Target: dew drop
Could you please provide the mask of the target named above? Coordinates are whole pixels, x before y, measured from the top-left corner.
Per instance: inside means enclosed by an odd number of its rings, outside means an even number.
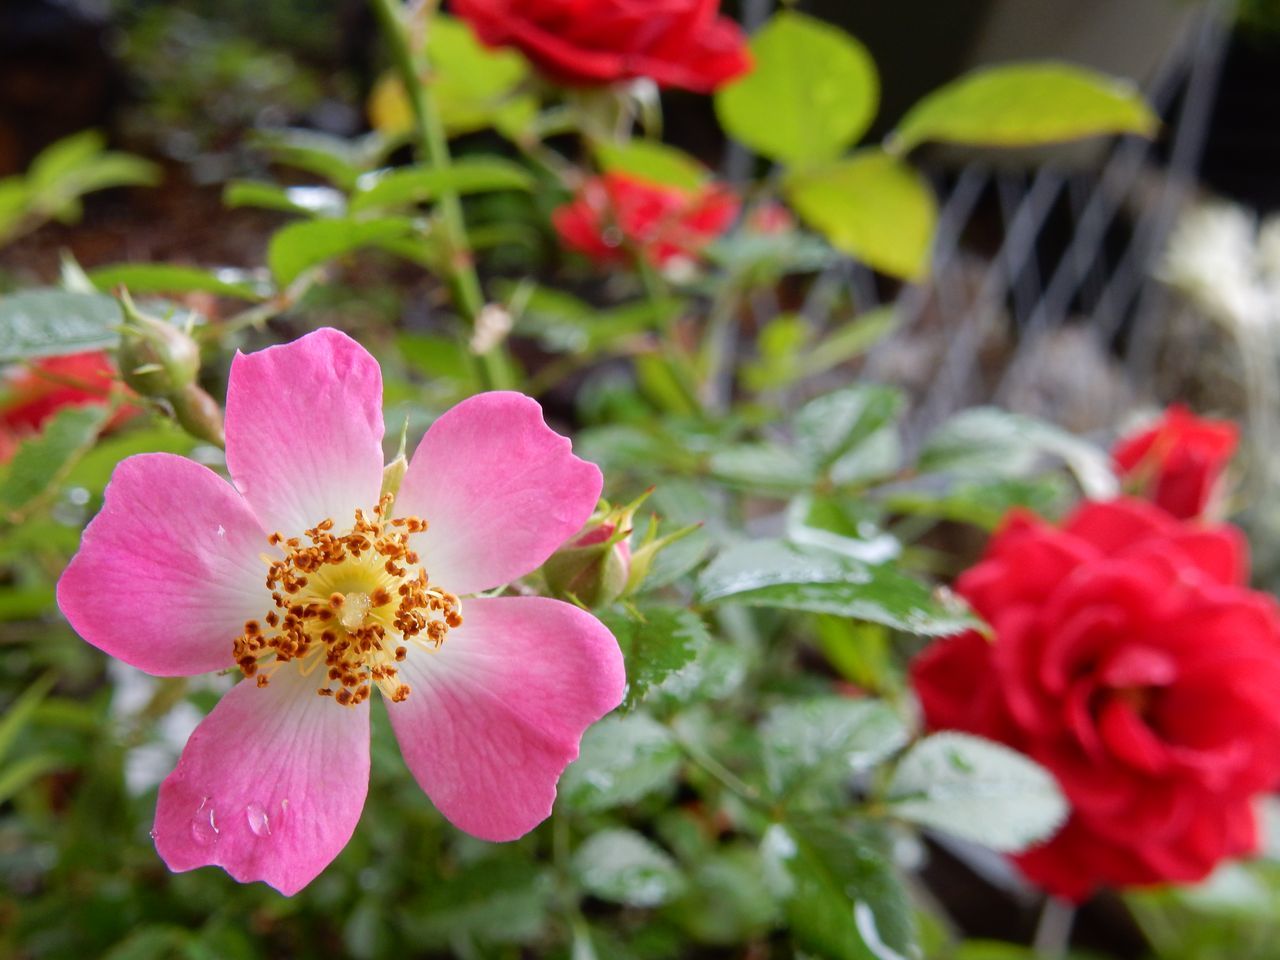
[[[154,841],[157,837],[157,832],[154,828],[149,831],[149,837]]]
[[[259,837],[269,836],[271,832],[268,814],[262,805],[252,801],[246,808],[246,817],[250,830]]]
[[[215,811],[209,804],[210,798],[205,797],[191,820],[190,827],[192,836],[195,841],[203,845],[213,844],[218,841],[220,832],[215,822]]]

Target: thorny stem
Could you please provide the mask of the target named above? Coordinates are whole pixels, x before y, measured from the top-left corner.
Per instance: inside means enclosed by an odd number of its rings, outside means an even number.
[[[422,80],[426,66],[421,56],[416,57],[410,41],[404,8],[395,0],[370,0],[378,17],[392,60],[408,99],[414,119],[418,149],[430,167],[443,172],[449,170],[452,164],[447,138],[430,86]],[[484,305],[484,297],[475,268],[460,197],[456,189],[446,186],[440,193],[439,206],[444,233],[450,284],[455,304],[466,320],[474,327]],[[479,356],[479,372],[486,388],[503,386],[504,375],[494,349]]]

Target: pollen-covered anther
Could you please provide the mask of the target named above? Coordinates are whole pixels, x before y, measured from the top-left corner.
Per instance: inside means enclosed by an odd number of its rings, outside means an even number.
[[[266,582],[274,607],[259,621],[248,621],[234,644],[234,659],[246,677],[254,677],[258,686],[268,686],[272,672],[290,661],[305,675],[316,674],[322,681],[316,692],[345,706],[356,706],[368,699],[374,685],[395,703],[408,698],[412,688],[400,680],[396,664],[406,660],[411,644],[427,650],[439,649],[450,630],[462,625],[459,598],[431,583],[417,553],[409,548],[409,537],[427,530],[427,522],[417,517],[387,518],[392,498],[387,494],[370,514],[357,509],[350,531],[335,535],[335,522],[328,518],[305,532],[304,538],[287,538],[275,532],[267,540],[280,553],[263,557],[268,566]]]

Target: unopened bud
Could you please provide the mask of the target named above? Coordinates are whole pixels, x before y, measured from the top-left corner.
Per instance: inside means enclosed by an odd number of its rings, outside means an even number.
[[[630,526],[622,527],[607,521],[592,521],[575,537],[548,559],[543,569],[548,589],[553,596],[576,601],[590,608],[607,606],[619,598],[625,589],[630,574],[631,556],[629,542]]]
[[[222,409],[211,396],[195,383],[190,383],[178,393],[169,398],[174,410],[175,419],[190,435],[220,447],[225,447]]]
[[[126,291],[121,290],[120,299],[125,319],[120,331],[121,340],[118,352],[118,363],[122,378],[127,385],[143,396],[170,399],[177,405],[175,398],[195,382],[200,366],[199,348],[194,339],[182,330],[167,322],[139,312]]]

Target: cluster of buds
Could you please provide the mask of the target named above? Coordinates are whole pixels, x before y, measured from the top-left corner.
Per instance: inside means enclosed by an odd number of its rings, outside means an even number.
[[[635,514],[653,490],[649,490],[630,504],[618,507],[603,503],[586,525],[545,563],[541,570],[549,595],[591,608],[599,608],[630,597],[639,591],[651,571],[654,559],[661,550],[698,529],[698,525],[687,526],[664,536],[658,536],[658,517],[651,517],[642,543],[633,549],[631,542]]]
[[[224,442],[222,415],[219,405],[197,382],[200,365],[200,350],[190,331],[139,311],[126,290],[121,289],[119,297],[124,316],[120,331],[118,362],[123,381],[138,394],[167,404],[180,425],[195,437],[221,446]]]

